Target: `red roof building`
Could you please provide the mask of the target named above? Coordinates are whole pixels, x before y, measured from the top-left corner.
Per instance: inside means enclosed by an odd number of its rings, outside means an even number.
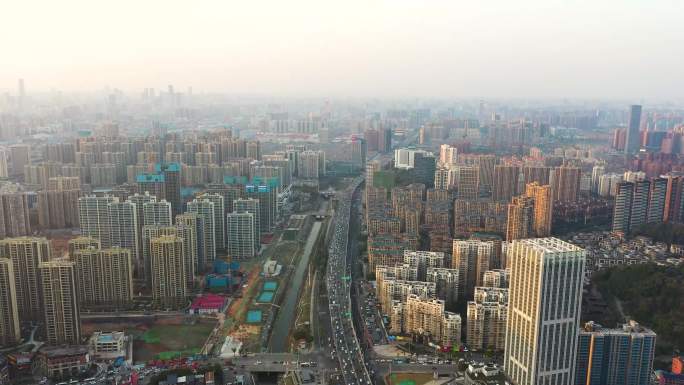
[[[191,304],[189,312],[192,314],[213,314],[218,313],[224,311],[227,304],[226,297],[214,294],[205,294],[201,296],[196,298]]]

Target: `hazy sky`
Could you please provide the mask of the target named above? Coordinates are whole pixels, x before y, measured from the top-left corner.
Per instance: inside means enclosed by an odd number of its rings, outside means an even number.
[[[216,1],[98,0],[0,0],[0,89],[15,91],[18,78],[25,78],[27,90],[95,90],[107,85],[137,92],[144,87],[165,88],[168,83],[183,91],[191,85],[196,92],[209,91],[307,96],[536,97],[684,98],[684,0],[483,0],[409,1],[337,0]]]

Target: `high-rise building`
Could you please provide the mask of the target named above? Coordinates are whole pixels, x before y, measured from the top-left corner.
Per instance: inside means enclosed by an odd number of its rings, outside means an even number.
[[[475,286],[482,286],[484,273],[490,269],[495,253],[494,243],[489,241],[473,240],[453,240],[453,246],[451,268],[459,270],[459,295],[463,298],[469,298],[472,294]]]
[[[595,165],[592,169],[592,175],[591,179],[592,183],[591,189],[592,193],[598,194],[599,190],[600,179],[605,173],[605,165],[601,164],[599,165]]]
[[[144,273],[145,282],[151,286],[153,277],[151,241],[155,239],[164,236],[178,236],[178,232],[175,226],[147,225],[143,227],[142,256],[142,260],[137,263],[142,265],[142,269]]]
[[[656,223],[663,222],[664,214],[666,203],[667,188],[668,182],[666,178],[653,178],[650,182],[650,189],[648,195],[648,202],[646,223]]]
[[[681,222],[684,218],[684,176],[672,175],[665,175],[663,177],[667,180],[667,185],[665,201],[665,206],[663,216],[663,222]]]
[[[108,196],[98,197],[100,196],[91,195],[79,198],[78,202],[79,212],[79,219],[81,234],[83,236],[94,238],[100,240],[103,248],[107,248],[111,246],[111,238],[109,228],[110,223],[108,209],[109,204],[118,200],[114,197]]]
[[[354,137],[351,142],[351,160],[352,164],[358,167],[363,168],[366,163],[367,147],[366,141],[364,139]]]
[[[260,246],[260,238],[261,234],[260,227],[260,213],[259,200],[251,198],[249,199],[238,199],[233,202],[233,212],[239,213],[248,212],[253,215],[254,229],[254,241],[256,250],[258,250]]]
[[[198,197],[198,199],[208,201],[213,203],[214,221],[215,244],[217,250],[226,250],[226,241],[225,237],[226,233],[225,218],[225,203],[222,195],[218,194],[204,193]]]
[[[383,128],[385,127],[379,129],[378,138],[378,152],[385,153],[389,153],[392,149],[392,130],[389,128]]]
[[[303,178],[316,179],[325,175],[325,153],[322,151],[307,150],[300,153],[299,156],[299,177]]]
[[[576,378],[574,384],[579,385],[650,385],[651,381],[656,340],[656,335],[653,331],[643,327],[633,320],[619,328],[613,329],[605,328],[593,322],[586,323],[584,328],[579,331],[576,370]]]
[[[78,208],[78,200],[80,193],[80,189],[74,190],[45,190],[37,192],[38,216],[39,226],[44,229],[55,229],[79,227]]]
[[[550,184],[550,181],[552,168],[550,167],[532,164],[526,164],[522,166],[522,171],[525,185],[531,183],[536,182],[541,185],[546,185]]]
[[[532,228],[533,232],[536,237],[545,237],[550,236],[551,232],[553,217],[553,200],[551,188],[549,185],[541,185],[536,182],[531,183],[526,185],[525,195],[530,198],[532,198],[534,207]]]
[[[461,325],[461,317],[457,314],[444,311],[444,301],[432,298],[433,299],[423,298],[414,294],[409,294],[405,302],[405,308],[403,312],[403,327],[405,333],[428,338],[430,341],[434,341],[443,346],[458,346],[460,343]]]
[[[456,181],[457,195],[458,199],[474,200],[478,198],[480,189],[479,182],[479,170],[477,166],[471,166],[459,165],[457,168],[457,183]]]
[[[39,273],[41,286],[46,342],[53,345],[78,345],[81,341],[81,327],[74,267],[74,263],[65,259],[57,259],[46,262],[42,262],[39,266]]]
[[[522,239],[532,237],[534,234],[533,228],[534,208],[534,199],[526,196],[513,197],[511,202],[508,206],[507,224],[506,233],[506,240],[511,241],[515,239]]]
[[[494,166],[492,193],[493,201],[500,201],[509,202],[511,198],[519,194],[518,187],[518,183],[520,176],[520,167],[517,165],[507,165],[503,164]]]
[[[427,270],[430,268],[440,268],[444,267],[445,258],[445,254],[441,252],[420,251],[404,250],[404,256],[403,263],[408,264],[409,266],[417,268],[417,280],[422,281],[426,281]]]
[[[414,168],[413,166],[414,182],[423,184],[429,188],[434,188],[434,182],[436,166],[436,159],[432,153],[417,152],[414,156]]]
[[[152,239],[150,244],[151,254],[152,282],[152,291],[154,300],[161,308],[180,308],[186,304],[187,290],[187,282],[185,256],[183,254],[183,243],[181,238],[174,236],[167,235]]]
[[[133,298],[133,261],[131,251],[123,248],[116,247],[102,250],[93,248],[77,250],[71,257],[75,265],[75,273],[77,285],[77,296],[80,306],[84,308],[106,309],[111,310],[131,302]]]
[[[31,230],[29,212],[28,195],[23,192],[8,193],[0,194],[0,238],[9,237],[16,237],[25,236],[31,234]]]
[[[180,214],[182,211],[181,188],[181,168],[179,163],[167,163],[165,164],[157,164],[155,167],[156,171],[164,176],[164,190],[165,194],[163,197],[171,204],[173,216]],[[156,196],[158,199],[162,199],[162,196]]]
[[[165,200],[160,201],[155,201],[143,203],[143,215],[142,220],[144,225],[172,226],[172,207],[171,203]]]
[[[446,308],[449,309],[453,309],[456,307],[459,296],[458,292],[459,278],[459,269],[454,269],[435,267],[428,267],[426,274],[426,281],[435,283],[436,294],[437,298],[443,300]],[[417,274],[417,266],[416,268],[416,276]]]
[[[99,240],[94,238],[86,237],[79,237],[73,238],[68,241],[68,254],[71,256],[75,255],[76,252],[82,250],[97,249],[101,249],[101,244]]]
[[[176,216],[176,227],[184,226],[188,228],[195,240],[191,240],[189,244],[191,254],[186,254],[186,271],[194,274],[198,274],[204,272],[206,266],[205,261],[206,261],[204,245],[204,241],[205,239],[203,234],[204,228],[203,218],[195,213],[187,213]]]
[[[23,175],[24,171],[24,166],[30,163],[30,146],[23,144],[17,144],[9,147],[12,163],[11,171],[11,175],[16,176]]]
[[[15,283],[15,274],[12,260],[7,258],[0,258],[0,346],[12,346],[19,342],[21,338],[21,331],[19,321],[19,313],[17,301],[17,293]]]
[[[13,264],[14,278],[19,315],[22,321],[29,321],[36,322],[43,318],[40,296],[39,267],[40,263],[50,261],[50,246],[48,240],[44,238],[21,237],[19,238],[11,238],[0,240],[0,257],[9,258]]]
[[[231,258],[236,259],[248,259],[254,257],[257,252],[256,248],[254,215],[249,212],[234,212],[227,215],[228,231],[228,253]]]
[[[641,121],[642,105],[631,105],[629,115],[628,125],[626,133],[625,146],[625,154],[634,154],[639,151],[641,143],[640,126]]]
[[[520,385],[565,385],[574,383],[575,375],[575,360],[577,349],[577,339],[586,253],[583,249],[555,238],[536,238],[513,241],[509,247],[510,264],[511,268],[504,364],[506,372],[514,383]]]
[[[9,163],[8,161],[9,155],[8,151],[4,149],[0,149],[0,178],[8,178],[9,176],[10,169],[9,168]]]
[[[148,192],[144,192],[143,194],[135,193],[132,195],[128,196],[126,200],[135,204],[136,208],[138,222],[137,232],[139,243],[138,249],[142,251],[143,231],[143,227],[145,224],[145,216],[144,207],[145,203],[156,202],[158,198]],[[137,275],[140,270],[138,269],[142,268],[142,258],[140,255],[137,260],[134,260],[136,278],[142,278]]]
[[[483,287],[479,286],[474,289],[474,300],[467,303],[467,325],[466,338],[468,346],[472,349],[479,350],[489,350],[500,351],[504,349],[505,341],[506,324],[508,313],[508,288]]]
[[[175,224],[176,232],[176,236],[181,238],[183,243],[183,252],[186,269],[187,287],[190,288],[194,287],[195,277],[197,273],[197,267],[196,263],[197,259],[197,232],[196,226],[180,223]]]
[[[628,233],[647,223],[649,219],[649,207],[654,210],[653,218],[657,222],[662,221],[664,210],[667,182],[659,179],[657,188],[651,189],[651,180],[642,180],[634,182],[622,182],[617,185],[617,189],[613,217],[613,231],[617,232]],[[654,192],[654,202],[649,202],[649,192]]]
[[[576,202],[579,198],[580,184],[582,173],[580,168],[566,165],[554,168],[552,180],[553,181],[552,185],[554,196],[554,200],[562,202]]]
[[[136,182],[138,186],[138,191],[141,195],[149,191],[149,194],[154,196],[158,199],[161,199],[166,196],[166,185],[165,176],[162,174],[138,174],[136,177]]]
[[[138,221],[136,205],[130,201],[120,202],[116,200],[108,205],[110,247],[120,247],[130,250],[134,261],[137,261],[141,259],[140,241],[138,237]],[[136,272],[136,276],[142,277],[142,272]]]
[[[202,238],[203,261],[204,265],[200,267],[199,271],[203,271],[207,264],[211,264],[216,258],[215,227],[215,214],[214,203],[205,199],[203,200],[195,199],[191,202],[188,202],[187,206],[188,212],[197,214],[202,220],[203,229],[202,230],[203,240]]]
[[[381,161],[374,160],[366,163],[366,167],[365,184],[366,189],[373,187],[373,180],[375,172],[380,171],[381,171],[382,165]]]
[[[386,266],[393,266],[402,263],[405,250],[415,250],[418,246],[418,238],[405,235],[391,234],[377,234],[368,238],[368,247],[369,271],[375,272],[376,267],[381,265]]]
[[[493,269],[485,272],[483,278],[483,285],[481,285],[485,287],[500,288],[509,288],[509,277],[508,270],[502,269]]]
[[[458,149],[448,144],[441,144],[439,150],[440,148],[439,157],[439,165],[453,165],[458,163]]]
[[[258,183],[246,185],[244,197],[258,199],[261,212],[259,218],[261,230],[262,233],[267,233],[272,231],[275,224],[278,213],[277,197],[278,189],[268,184]]]

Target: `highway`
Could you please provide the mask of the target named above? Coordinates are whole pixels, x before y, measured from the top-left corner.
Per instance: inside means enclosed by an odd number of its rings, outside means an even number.
[[[339,203],[334,216],[334,233],[329,247],[327,275],[326,280],[334,348],[333,355],[338,361],[346,385],[371,384],[371,378],[366,366],[364,356],[359,344],[352,318],[352,308],[350,296],[351,278],[351,267],[349,261],[351,254],[356,251],[349,248],[349,232],[350,214],[354,195],[359,193],[359,187],[364,178],[360,177],[354,180],[348,190],[338,195]]]

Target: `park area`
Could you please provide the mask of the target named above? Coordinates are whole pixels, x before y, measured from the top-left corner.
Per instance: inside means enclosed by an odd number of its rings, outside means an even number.
[[[422,385],[427,384],[433,380],[433,375],[428,373],[393,373],[385,378],[386,385]]]
[[[200,322],[193,319],[164,319],[144,321],[135,323],[103,324],[99,323],[87,325],[87,329],[98,330],[124,330],[125,333],[133,338],[133,362],[146,362],[151,360],[176,358],[180,356],[189,356],[199,352],[215,326],[214,322]]]

